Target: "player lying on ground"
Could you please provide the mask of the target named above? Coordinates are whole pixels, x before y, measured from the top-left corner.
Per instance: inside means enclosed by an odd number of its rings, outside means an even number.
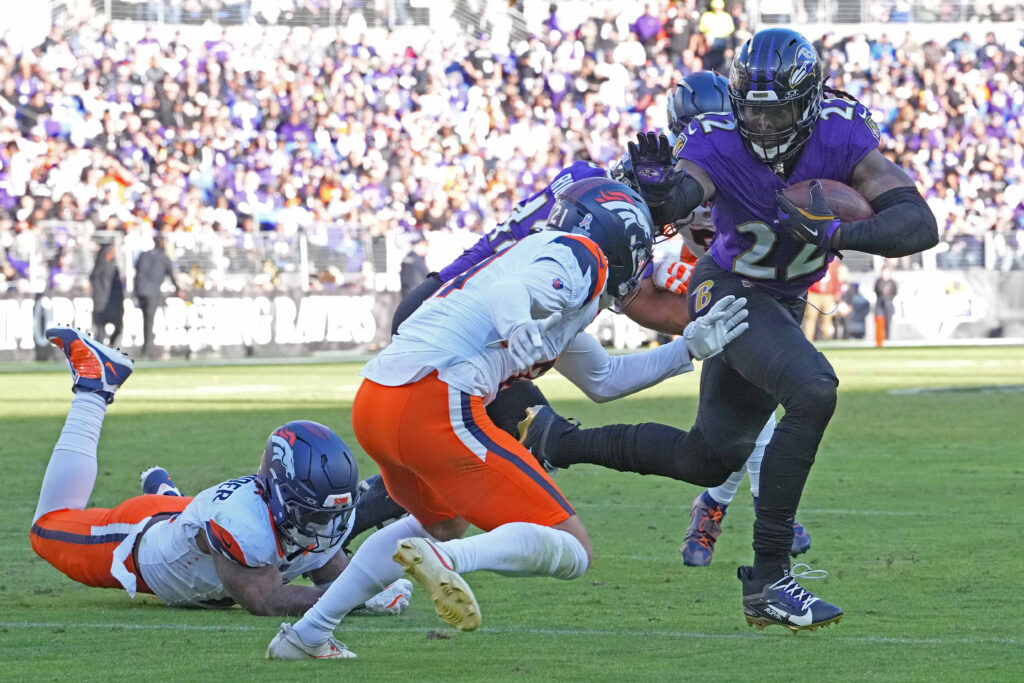
[[[712,198],[715,239],[692,273],[687,299],[692,320],[715,307],[723,297],[741,294],[749,299],[751,331],[702,365],[699,404],[695,426],[688,432],[653,423],[580,430],[542,407],[525,437],[533,453],[559,466],[587,461],[620,470],[716,484],[742,467],[765,424],[781,403],[786,411],[765,451],[754,531],[754,564],[738,568],[745,617],[751,625],[779,624],[793,630],[812,629],[839,620],[843,610],[812,595],[798,583],[790,567],[793,522],[806,479],[836,405],[838,379],[826,358],[805,338],[799,325],[808,286],[822,277],[841,249],[852,249],[896,258],[934,246],[938,240],[935,218],[907,175],[878,152],[879,133],[865,106],[846,96],[823,98],[822,70],[815,49],[802,35],[784,28],[760,30],[737,51],[729,79],[730,112],[695,117],[672,149],[654,133],[643,137],[631,150],[636,178],[658,224],[672,223]],[[812,185],[810,208],[800,209],[781,194],[788,185],[823,178],[850,185],[869,201],[876,215],[861,221],[842,222],[825,203],[820,184]]]
[[[154,594],[169,605],[187,607],[226,607],[236,602],[255,615],[300,615],[313,604],[349,563],[341,549],[355,522],[358,475],[355,460],[345,443],[328,428],[310,421],[289,422],[270,434],[257,474],[239,477],[206,489],[193,498],[180,496],[170,480],[158,481],[162,470],[149,472],[146,488],[164,491],[130,498],[112,509],[85,508],[97,477],[97,448],[107,406],[134,368],[130,358],[68,326],[47,329],[47,338],[64,352],[71,370],[75,395],[46,471],[31,530],[31,546],[37,554],[73,580],[93,587],[122,588],[134,597],[137,592]],[[412,588],[408,581],[399,581],[368,598],[363,607],[377,612],[400,613],[407,607]],[[292,578],[308,573],[315,586],[287,585]]]
[[[294,627],[284,624],[267,649],[268,658],[346,657],[332,633],[348,612],[406,570],[429,592],[439,617],[459,629],[474,630],[481,622],[479,607],[462,574],[486,569],[511,576],[580,577],[591,564],[588,533],[559,489],[525,448],[490,420],[485,409],[504,383],[515,377],[534,377],[553,366],[594,401],[614,400],[693,368],[691,358],[707,358],[745,331],[743,299],[724,299],[701,321],[689,325],[680,339],[647,352],[612,357],[584,330],[601,309],[634,295],[652,250],[650,213],[637,193],[629,187],[605,178],[592,178],[567,186],[550,213],[548,230],[528,236],[446,284],[403,323],[400,335],[361,371],[364,379],[352,406],[353,425],[360,444],[378,464],[389,492],[411,515],[379,530],[360,546],[348,569]],[[461,539],[470,523],[485,533]]]

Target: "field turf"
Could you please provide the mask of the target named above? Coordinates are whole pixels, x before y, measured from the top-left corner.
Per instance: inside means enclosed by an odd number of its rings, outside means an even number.
[[[596,559],[588,575],[571,583],[548,579],[515,580],[483,572],[468,576],[482,607],[484,625],[475,633],[455,632],[437,619],[425,595],[415,594],[411,611],[400,617],[351,617],[336,634],[360,655],[357,660],[322,662],[268,662],[262,656],[281,618],[256,618],[241,611],[168,610],[150,595],[131,600],[123,591],[86,588],[72,582],[32,554],[27,534],[41,478],[71,398],[66,371],[0,373],[0,462],[3,466],[0,543],[6,561],[0,571],[0,681],[226,680],[580,681],[763,680],[1007,681],[1024,679],[1024,352],[1020,346],[935,349],[825,349],[841,380],[839,405],[811,473],[798,516],[811,534],[813,548],[802,560],[831,573],[826,580],[805,582],[809,589],[846,610],[840,624],[812,633],[791,634],[778,626],[758,632],[743,621],[736,565],[750,562],[752,511],[745,483],[730,510],[710,568],[685,568],[677,554],[696,486],[576,465],[555,478],[592,534]],[[357,451],[364,478],[376,470],[351,436],[349,406],[357,381],[357,364],[170,368],[141,366],[110,409],[100,445],[99,477],[91,504],[109,507],[138,492],[138,471],[156,463],[168,467],[181,489],[191,492],[255,469],[268,431],[287,420],[306,418],[328,423]],[[590,424],[655,420],[689,428],[696,408],[697,374],[681,376],[631,398],[599,407],[553,372],[540,385],[560,412]]]

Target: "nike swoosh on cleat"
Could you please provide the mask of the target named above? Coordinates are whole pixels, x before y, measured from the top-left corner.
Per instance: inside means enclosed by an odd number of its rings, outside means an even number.
[[[816,237],[818,235],[818,231],[816,229],[812,230],[809,228],[807,228],[807,232]]]
[[[105,364],[110,370],[116,379],[118,376],[114,367],[110,361],[107,361]]]
[[[809,610],[802,615],[797,615],[789,614],[788,617],[789,621],[795,625],[800,626],[809,626],[812,622],[812,616]]]

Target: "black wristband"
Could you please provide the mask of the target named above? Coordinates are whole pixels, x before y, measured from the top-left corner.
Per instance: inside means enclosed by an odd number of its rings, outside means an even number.
[[[703,203],[704,193],[702,185],[689,174],[684,174],[672,187],[665,200],[657,206],[650,206],[652,217],[657,226],[668,225],[687,217],[695,209]]]

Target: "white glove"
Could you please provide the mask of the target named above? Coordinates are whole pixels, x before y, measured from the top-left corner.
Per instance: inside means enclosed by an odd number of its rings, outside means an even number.
[[[560,321],[562,317],[561,312],[556,312],[546,318],[539,320],[532,319],[517,326],[510,332],[507,338],[508,349],[519,371],[526,372],[543,359],[544,353],[543,341],[545,333]]]
[[[413,588],[411,582],[406,579],[399,579],[365,602],[363,606],[366,610],[375,614],[390,615],[398,615],[404,613],[408,608]]]
[[[749,323],[743,321],[747,316],[746,299],[731,295],[724,297],[711,307],[709,311],[687,325],[682,334],[692,359],[701,360],[714,356],[721,352],[726,344],[735,339],[749,327]]]
[[[666,261],[656,264],[653,275],[655,287],[677,294],[682,294],[686,292],[689,279],[693,269],[693,265],[682,261]]]

